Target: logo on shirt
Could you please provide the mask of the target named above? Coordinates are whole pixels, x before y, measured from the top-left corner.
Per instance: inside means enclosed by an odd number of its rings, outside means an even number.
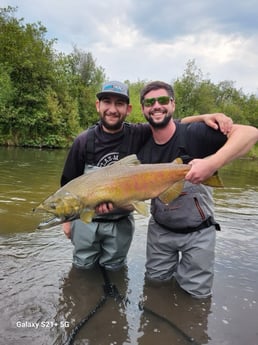
[[[115,152],[107,154],[100,159],[97,164],[98,167],[104,167],[110,165],[111,165],[119,160],[119,154],[118,152]]]

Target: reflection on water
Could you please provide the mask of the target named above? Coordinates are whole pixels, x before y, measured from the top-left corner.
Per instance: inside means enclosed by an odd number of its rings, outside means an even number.
[[[106,345],[134,344],[145,345],[168,344],[257,345],[258,293],[257,273],[258,261],[257,249],[258,245],[258,217],[257,213],[258,193],[258,162],[244,160],[236,162],[220,171],[226,188],[215,190],[216,212],[222,231],[217,233],[216,259],[213,298],[204,301],[191,298],[179,289],[176,285],[148,286],[144,281],[145,245],[147,226],[147,219],[136,215],[136,233],[129,253],[126,271],[110,273],[108,278],[131,303],[125,304],[110,297],[107,301],[85,325],[76,337],[75,344]],[[0,278],[0,304],[1,308],[0,323],[0,343],[7,345],[15,344],[52,345],[63,344],[76,324],[94,308],[103,294],[103,277],[99,271],[80,272],[71,266],[72,245],[64,236],[59,226],[48,230],[34,230],[41,219],[31,215],[31,210],[43,199],[58,188],[60,174],[67,151],[46,151],[0,148],[1,179],[0,184],[0,263],[2,268]],[[138,308],[139,301],[144,310]]]
[[[59,187],[60,176],[66,153],[65,149],[59,151],[13,148],[0,148],[0,167],[1,171],[0,190],[0,216],[1,222],[0,229],[0,233],[6,233],[26,231],[34,231],[40,220],[40,215],[33,214],[32,210],[44,199]]]

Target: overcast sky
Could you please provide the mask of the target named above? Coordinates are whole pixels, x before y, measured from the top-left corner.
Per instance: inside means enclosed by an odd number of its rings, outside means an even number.
[[[48,32],[47,38],[57,38],[56,49],[65,53],[70,53],[75,45],[78,49],[92,53],[97,65],[103,67],[108,79],[127,80],[133,82],[139,80],[161,80],[171,83],[175,79],[182,76],[189,60],[195,60],[196,66],[201,69],[203,75],[215,83],[226,80],[233,81],[236,88],[241,89],[247,94],[253,93],[258,94],[258,0],[154,0],[22,0],[0,0],[0,7],[17,6],[16,18],[24,17],[24,23],[35,23],[39,21],[45,26]]]

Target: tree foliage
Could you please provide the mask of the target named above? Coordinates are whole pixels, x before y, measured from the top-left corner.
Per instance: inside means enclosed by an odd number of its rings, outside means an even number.
[[[95,105],[95,96],[106,76],[103,68],[97,65],[95,60],[90,52],[85,52],[74,46],[72,53],[67,55],[55,51],[54,46],[56,39],[46,40],[47,29],[40,23],[24,24],[24,20],[15,18],[16,8],[8,7],[0,9],[0,144],[46,147],[63,147],[69,145],[78,133],[98,120]],[[176,108],[175,119],[195,114],[222,112],[230,116],[237,123],[250,124],[258,127],[258,100],[256,95],[245,95],[241,90],[237,90],[232,81],[222,81],[216,85],[203,75],[201,71],[196,65],[194,60],[189,60],[182,76],[173,81],[175,93]],[[126,80],[130,90],[130,98],[133,105],[133,111],[128,120],[132,122],[143,122],[144,118],[142,114],[139,99],[140,90],[149,81],[141,80],[132,83]]]
[[[82,52],[76,49],[69,55],[57,54],[53,47],[55,40],[47,40],[45,37],[47,30],[41,23],[31,24],[24,24],[23,19],[17,20],[14,16],[15,8],[10,7],[0,9],[0,82],[1,89],[0,94],[0,132],[1,142],[5,144],[58,147],[70,142],[75,135],[84,127],[92,123],[95,114],[92,100],[94,91],[99,88],[105,77],[103,69],[97,66],[91,54]]]
[[[245,95],[242,91],[235,88],[233,81],[222,81],[216,85],[209,80],[204,78],[202,72],[197,67],[194,60],[190,60],[187,64],[187,66],[182,77],[175,80],[174,84],[176,104],[176,108],[175,117],[181,118],[188,115],[197,114],[219,112],[225,113],[233,119],[235,123],[249,124],[258,127],[258,98],[254,95]]]

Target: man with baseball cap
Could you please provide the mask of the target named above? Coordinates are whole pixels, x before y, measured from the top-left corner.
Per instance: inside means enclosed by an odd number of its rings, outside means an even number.
[[[130,114],[132,107],[130,104],[129,91],[127,85],[117,81],[109,81],[103,84],[101,91],[97,93],[96,108],[99,115],[99,122],[80,134],[75,140],[68,155],[61,178],[61,184],[62,186],[71,180],[79,176],[92,170],[112,164],[122,158],[126,156],[137,152],[152,133],[148,124],[129,124],[125,122],[126,117]],[[64,232],[69,235],[74,246],[73,257],[73,265],[78,268],[89,269],[94,267],[97,263],[109,270],[117,270],[121,268],[125,265],[127,255],[132,239],[134,231],[134,219],[132,213],[128,210],[122,209],[109,214],[99,215],[94,218],[91,223],[86,224],[80,220],[64,224]]]

